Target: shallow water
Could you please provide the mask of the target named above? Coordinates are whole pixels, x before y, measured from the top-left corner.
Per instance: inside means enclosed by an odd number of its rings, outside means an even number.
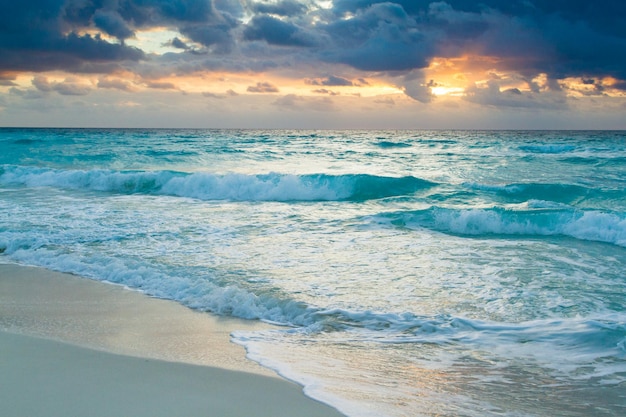
[[[499,416],[618,416],[626,412],[626,140],[624,132],[337,131],[0,129],[0,248],[5,259],[118,283],[201,310],[281,324],[279,331],[235,332],[234,341],[244,345],[253,359],[304,385],[308,395],[329,403],[351,416]]]

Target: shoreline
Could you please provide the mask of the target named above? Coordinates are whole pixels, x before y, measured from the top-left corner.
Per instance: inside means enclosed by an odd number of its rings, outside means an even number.
[[[336,409],[305,396],[300,386],[284,379],[246,358],[244,348],[229,341],[233,330],[272,329],[266,323],[219,317],[191,310],[174,302],[153,298],[120,286],[38,268],[11,264],[0,264],[0,402],[2,415],[57,416],[73,415],[94,416],[198,416],[203,415],[254,416],[342,416]]]

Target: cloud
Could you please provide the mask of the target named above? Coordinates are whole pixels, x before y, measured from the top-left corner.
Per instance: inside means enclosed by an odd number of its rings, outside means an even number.
[[[622,2],[605,2],[601,7],[584,1],[556,2],[549,0],[441,0],[334,0],[329,10],[309,6],[312,2],[289,0],[270,2],[223,0],[34,0],[28,2],[4,2],[0,7],[0,71],[15,70],[43,71],[60,69],[75,72],[111,72],[130,62],[143,60],[148,57],[140,50],[95,34],[94,30],[123,41],[132,37],[137,31],[166,26],[178,31],[190,40],[208,48],[205,53],[234,54],[231,63],[239,61],[241,67],[255,68],[257,58],[244,55],[248,41],[265,41],[269,46],[309,48],[308,52],[294,51],[292,56],[270,49],[265,61],[275,60],[275,65],[291,65],[295,60],[313,64],[320,62],[344,64],[366,72],[409,72],[427,67],[433,57],[453,57],[465,54],[480,54],[499,58],[501,68],[523,72],[529,76],[546,71],[553,78],[610,75],[622,80],[626,79],[626,5]],[[179,37],[172,41],[172,46],[184,50],[190,49]],[[246,16],[252,17],[246,25],[242,24]]]
[[[306,97],[294,94],[289,94],[279,98],[271,104],[288,110],[324,112],[335,111],[334,102],[328,97],[316,98],[318,97]]]
[[[226,53],[230,52],[234,44],[234,42],[230,33],[231,26],[227,24],[209,25],[198,24],[194,25],[187,25],[179,28],[180,32],[188,37],[192,40],[206,47],[214,47],[213,52],[222,53]]]
[[[319,44],[319,40],[315,38],[312,34],[302,29],[293,23],[284,21],[268,15],[259,15],[254,17],[246,27],[243,33],[244,39],[249,41],[262,40],[273,45],[285,46],[308,47],[314,46]]]
[[[88,72],[99,69],[104,69],[107,64],[113,64],[128,60],[136,61],[144,57],[142,51],[125,45],[107,42],[100,35],[78,34],[79,30],[84,28],[83,23],[86,19],[89,26],[93,15],[81,20],[79,13],[69,13],[76,1],[66,2],[62,0],[33,0],[28,2],[1,2],[0,7],[0,53],[3,57],[0,61],[0,70],[19,70],[42,71],[60,69],[64,70]],[[113,31],[113,20],[105,21],[104,17],[100,22],[103,27],[107,25],[109,30]],[[116,29],[121,34],[122,28]]]
[[[235,19],[245,19],[247,12],[247,4],[250,1],[238,0],[213,0],[213,5],[216,10],[223,15],[227,15]]]
[[[62,95],[71,96],[80,96],[89,94],[91,90],[89,86],[68,78],[61,82],[51,82],[44,76],[35,76],[32,81],[33,86],[42,93],[56,92]]]
[[[279,92],[279,89],[275,86],[268,82],[256,82],[258,83],[254,86],[249,86],[247,89],[248,92],[257,93],[275,93]]]
[[[341,93],[326,89],[314,89],[316,90],[312,90],[312,92],[320,94],[327,94],[333,96],[340,95]]]
[[[386,98],[382,98],[376,99],[375,98],[374,103],[384,105],[388,107],[394,107],[396,103],[395,102],[392,98],[388,97]]]
[[[252,6],[252,10],[257,13],[268,14],[272,14],[282,16],[290,16],[299,15],[305,12],[308,8],[305,4],[292,0],[283,0],[277,3],[254,3]]]
[[[190,23],[211,22],[219,15],[213,7],[213,2],[209,0],[129,0],[121,2],[118,7],[122,9],[124,17],[129,20],[136,20],[140,25],[144,26],[152,22],[160,23],[167,22],[186,22]]]
[[[541,94],[530,92],[523,92],[517,88],[508,88],[502,89],[500,81],[494,79],[487,82],[486,86],[480,87],[475,85],[467,90],[465,99],[470,102],[487,106],[505,108],[548,109],[563,109],[568,106],[561,92],[546,92]]]
[[[234,43],[230,31],[240,23],[214,9],[212,0],[113,0],[104,2],[100,0],[33,0],[28,2],[1,2],[0,7],[0,71],[36,71],[63,70],[73,72],[111,72],[119,69],[122,64],[146,59],[146,54],[139,49],[125,44],[107,40],[104,35],[111,36],[123,41],[133,36],[135,31],[166,26],[174,27],[192,40],[221,53],[228,52]]]
[[[185,49],[189,49],[189,46],[183,41],[177,37],[174,38],[167,44],[175,48],[182,49],[187,50]]]
[[[173,83],[169,82],[149,81],[145,81],[144,83],[146,87],[153,89],[172,90],[178,90],[178,87]]]
[[[417,68],[422,68],[428,66],[428,58],[433,55],[433,46],[419,28],[415,19],[407,14],[401,5],[393,3],[377,3],[367,8],[354,10],[355,14],[351,19],[339,19],[325,25],[322,29],[336,42],[333,47],[321,54],[321,59],[331,62],[347,64],[357,69],[368,71],[405,71]]]
[[[235,91],[231,89],[232,90],[228,90],[223,94],[213,93],[209,91],[206,91],[201,94],[205,97],[211,98],[224,99],[230,97],[236,97],[240,94]],[[257,88],[255,87],[250,87],[253,88]]]
[[[42,92],[49,92],[53,91],[53,87],[45,76],[37,76],[31,81],[37,90],[38,90]]]
[[[97,10],[93,16],[93,21],[96,27],[102,30],[106,33],[119,39],[125,39],[134,35],[134,33],[123,19],[117,12],[113,11]]]
[[[322,79],[319,78],[315,79],[308,79],[304,82],[311,85],[326,86],[353,86],[358,85],[347,79],[332,75]]]
[[[342,39],[336,50],[327,52],[327,60],[345,63],[359,69],[383,71],[398,70],[411,70],[424,68],[432,57],[452,57],[470,53],[498,57],[504,69],[521,71],[528,75],[544,72],[558,78],[574,75],[595,74],[611,75],[626,80],[626,4],[622,2],[605,2],[601,7],[587,1],[556,2],[551,0],[483,0],[479,2],[467,0],[430,1],[422,0],[398,0],[391,2],[371,0],[334,0],[332,10],[335,20],[328,22],[325,29],[336,39]]]
[[[130,92],[136,91],[136,88],[132,86],[132,84],[122,79],[109,77],[103,77],[99,79],[97,86],[98,88],[109,89],[116,89],[121,91]]]
[[[405,75],[400,82],[399,86],[404,92],[408,96],[422,103],[430,103],[434,97],[430,88],[434,87],[433,81],[425,82],[423,70],[415,70]]]
[[[0,73],[0,86],[17,86],[17,84],[13,81],[17,78],[15,74],[6,74]]]
[[[47,95],[44,93],[35,89],[22,89],[14,87],[8,91],[12,94],[23,98],[28,100],[45,98]]]
[[[222,99],[226,98],[226,96],[210,92],[204,92],[201,94],[205,97],[209,98]]]

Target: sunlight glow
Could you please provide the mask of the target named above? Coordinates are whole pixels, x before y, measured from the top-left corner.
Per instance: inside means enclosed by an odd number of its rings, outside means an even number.
[[[465,89],[460,87],[437,86],[435,87],[431,87],[431,93],[436,96],[457,96],[455,97],[463,96]]]

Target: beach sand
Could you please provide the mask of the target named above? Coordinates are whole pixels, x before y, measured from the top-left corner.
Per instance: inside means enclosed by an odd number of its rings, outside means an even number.
[[[244,349],[230,342],[230,333],[235,330],[251,330],[271,327],[263,323],[219,317],[191,310],[173,302],[153,298],[117,286],[37,268],[0,264],[0,415],[8,417],[103,416],[119,417],[164,416],[222,416],[226,417],[263,416],[313,416],[340,417],[338,411],[305,396],[300,386],[280,378],[270,371],[246,359]]]

